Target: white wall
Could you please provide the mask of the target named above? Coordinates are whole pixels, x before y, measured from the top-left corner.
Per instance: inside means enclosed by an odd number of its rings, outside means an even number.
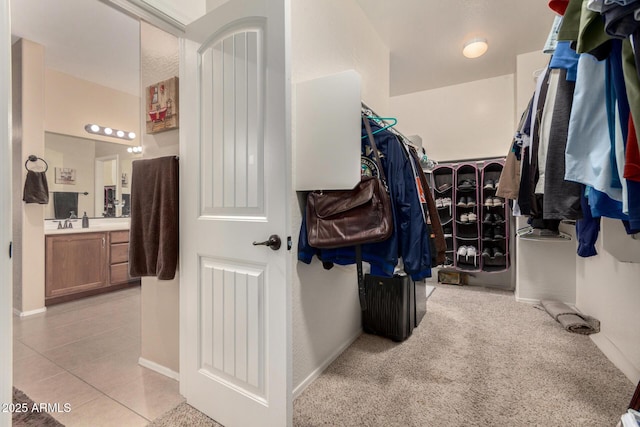
[[[389,86],[389,52],[355,1],[351,0],[326,0],[321,2],[303,1],[292,1],[292,82],[296,83],[354,68],[363,78],[363,99],[381,115],[387,114]],[[292,314],[293,330],[293,381],[294,393],[298,393],[336,357],[361,331],[360,309],[357,294],[356,273],[353,267],[336,267],[326,272],[316,258],[310,266],[297,261],[297,233],[300,228],[302,203],[294,192],[292,196],[292,225],[294,245],[292,252],[294,269],[293,276]],[[293,134],[293,158],[295,159],[295,128]],[[293,164],[293,168],[310,166]],[[295,97],[293,110],[295,115]]]
[[[14,248],[14,291],[18,291],[14,303],[14,309],[22,313],[44,310],[45,261],[44,246],[44,206],[39,204],[27,204],[22,201],[22,189],[26,176],[24,161],[32,154],[44,158],[44,121],[45,113],[44,46],[25,40],[20,40],[13,46],[14,58],[13,70],[15,79],[13,86],[15,99],[14,109],[19,110],[19,123],[14,122],[14,132],[12,144],[14,152],[13,163],[14,177],[13,181],[14,193],[13,197],[14,215],[14,240],[17,244]]]
[[[139,98],[133,95],[77,78],[48,68],[45,73],[45,129],[49,132],[86,138],[90,136],[92,139],[113,142],[114,138],[87,133],[83,127],[87,124],[96,124],[126,131],[134,131],[137,135],[135,139],[131,141],[131,145],[138,145],[140,137]]]
[[[497,77],[392,97],[390,101],[390,114],[398,118],[398,126],[405,135],[419,135],[428,156],[437,161],[455,160],[490,157],[503,157],[507,154],[514,130],[515,75],[505,75]],[[515,266],[505,272],[488,274],[478,273],[469,278],[469,284],[510,289],[514,288]],[[512,260],[514,260],[513,249],[510,249]]]
[[[505,75],[497,77],[399,96],[392,97],[390,101],[390,114],[398,118],[398,127],[404,135],[418,135],[422,137],[422,144],[430,158],[439,161],[487,157],[505,156],[514,131],[514,75]]]
[[[636,304],[640,299],[640,263],[628,263],[620,262],[607,251],[603,241],[612,240],[612,244],[635,243],[630,248],[630,254],[635,255],[636,259],[640,256],[640,241],[628,242],[631,238],[627,236],[620,221],[603,218],[601,232],[596,247],[599,255],[585,259],[577,256],[576,267],[576,306],[581,312],[595,317],[601,321],[601,332],[590,337],[607,356],[632,382],[637,383],[640,379],[640,329],[636,326],[640,325],[640,311]]]
[[[179,372],[179,271],[173,280],[159,280],[154,277],[143,277],[141,299],[141,358],[147,361],[165,368],[175,373]],[[179,74],[178,38],[141,21],[141,93],[146,93],[146,87]],[[162,156],[179,154],[179,138],[178,129],[155,134],[142,134],[143,158],[153,158]],[[140,128],[144,130],[146,114],[144,102],[140,102]]]

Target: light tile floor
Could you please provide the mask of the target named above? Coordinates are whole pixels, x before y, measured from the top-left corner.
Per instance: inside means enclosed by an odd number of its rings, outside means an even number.
[[[179,392],[178,382],[139,365],[140,347],[140,288],[136,287],[48,307],[46,313],[25,318],[14,317],[14,386],[21,390],[37,403],[59,403],[61,408],[66,402],[72,407],[70,412],[50,413],[65,426],[109,426],[126,427],[143,426],[184,401]]]

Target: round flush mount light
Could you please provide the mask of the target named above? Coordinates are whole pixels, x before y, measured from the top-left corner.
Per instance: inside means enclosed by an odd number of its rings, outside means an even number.
[[[104,127],[104,132],[106,135],[110,135],[114,132],[113,131],[111,128],[107,127],[105,129]]]
[[[120,130],[118,130],[117,129],[116,134],[119,138],[123,138],[125,134],[124,131]]]
[[[90,127],[91,131],[93,132],[97,132],[101,129],[100,128],[98,125],[94,124],[93,123]]]
[[[135,132],[129,132],[128,134],[128,138],[131,139],[135,139],[136,135]]]
[[[463,55],[468,58],[477,58],[483,55],[487,52],[488,48],[488,44],[486,39],[482,38],[475,38],[468,41],[464,44],[463,51]]]

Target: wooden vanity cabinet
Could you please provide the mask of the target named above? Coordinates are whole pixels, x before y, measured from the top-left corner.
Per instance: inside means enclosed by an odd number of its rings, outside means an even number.
[[[109,275],[111,284],[116,284],[126,282],[133,280],[129,275],[128,268],[129,231],[125,230],[123,231],[114,231],[110,232],[110,268]]]
[[[128,230],[113,231],[46,235],[45,281],[45,305],[49,305],[113,290],[140,283],[140,278],[132,279],[128,273]]]

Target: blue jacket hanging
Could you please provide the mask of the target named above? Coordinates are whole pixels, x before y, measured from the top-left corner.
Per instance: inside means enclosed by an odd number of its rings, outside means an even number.
[[[422,210],[417,192],[409,157],[394,134],[387,130],[380,131],[381,127],[374,122],[370,121],[385,173],[391,198],[394,223],[394,232],[390,238],[382,242],[362,245],[362,259],[371,265],[371,274],[392,276],[401,256],[403,261],[405,270],[413,280],[421,280],[431,276],[431,257],[429,245],[429,237],[422,214]],[[332,263],[342,265],[355,264],[355,250],[353,246],[333,249],[317,249],[308,244],[305,217],[304,213],[298,243],[298,260],[309,264],[315,254],[325,265]],[[365,137],[361,143],[362,165],[362,173],[378,175],[375,164],[372,160],[373,154]],[[362,136],[366,135],[366,130],[362,126]]]

